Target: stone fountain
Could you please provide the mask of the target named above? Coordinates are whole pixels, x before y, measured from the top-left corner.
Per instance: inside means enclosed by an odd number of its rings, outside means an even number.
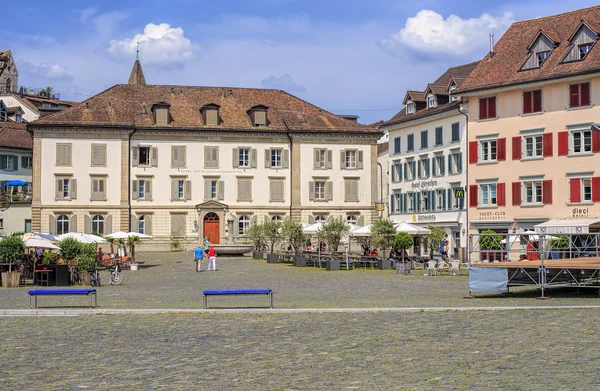
[[[238,244],[234,243],[233,233],[234,231],[234,219],[230,216],[227,220],[227,243],[223,244],[218,244],[214,245],[215,250],[218,256],[242,256],[247,253],[251,252],[253,248],[251,244]]]

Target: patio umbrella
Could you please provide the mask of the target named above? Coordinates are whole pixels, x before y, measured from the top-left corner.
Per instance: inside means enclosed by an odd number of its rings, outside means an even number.
[[[26,248],[30,248],[49,249],[55,250],[60,249],[60,248],[49,241],[44,239],[38,238],[30,238],[24,241],[24,243]]]
[[[401,232],[405,232],[411,235],[426,235],[430,234],[430,230],[429,229],[410,224],[404,221],[401,222],[396,224],[395,223],[397,233]]]
[[[322,222],[319,222],[312,224],[302,229],[305,234],[315,234],[322,228],[323,224]]]
[[[46,240],[52,241],[56,241],[58,240],[58,236],[53,234],[47,233],[43,233],[35,232],[34,235]]]
[[[137,236],[141,239],[148,239],[152,238],[152,236],[139,233],[135,232],[127,232],[119,231],[107,235],[105,236],[106,238],[119,239],[128,239],[130,235],[131,236]]]
[[[87,234],[81,233],[70,232],[65,234],[61,235],[58,236],[57,240],[63,240],[67,238],[72,238],[82,243],[94,243],[107,242],[104,238],[94,235]]]
[[[21,180],[12,180],[10,181],[5,182],[4,186],[6,187],[11,186],[24,186],[28,183]]]
[[[355,237],[364,236],[370,236],[371,234],[371,229],[372,225],[370,223],[369,225],[362,227],[358,228],[350,233],[350,235]]]
[[[141,239],[149,239],[153,238],[152,236],[136,232],[129,232],[128,235],[131,236],[137,236]]]

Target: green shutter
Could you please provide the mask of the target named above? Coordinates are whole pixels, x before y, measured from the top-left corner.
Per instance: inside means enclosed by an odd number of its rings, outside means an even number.
[[[448,157],[448,174],[452,174],[453,173],[452,170],[452,154],[449,154]]]
[[[447,209],[447,202],[446,193],[443,189],[442,191],[442,201],[441,210],[443,210]]]
[[[462,171],[462,153],[461,151],[458,155],[458,162],[457,166],[458,168],[458,172],[461,173]]]

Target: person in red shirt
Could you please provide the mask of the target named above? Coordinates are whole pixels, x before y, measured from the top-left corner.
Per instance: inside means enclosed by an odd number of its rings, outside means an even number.
[[[375,248],[371,250],[369,255],[372,256],[378,256],[377,248],[376,250]]]
[[[216,272],[216,253],[214,248],[211,243],[210,246],[208,250],[208,254],[209,260],[207,272],[211,270],[211,264],[214,272],[215,270]]]

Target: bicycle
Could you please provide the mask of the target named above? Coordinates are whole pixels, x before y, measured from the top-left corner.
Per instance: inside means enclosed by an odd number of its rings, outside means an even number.
[[[99,287],[101,286],[101,282],[100,273],[98,268],[94,268],[94,270],[89,272],[90,274],[90,284],[93,288],[95,286]]]
[[[119,265],[118,263],[113,267],[108,269],[110,270],[109,283],[111,285],[119,285],[124,281],[125,277],[120,271]]]

